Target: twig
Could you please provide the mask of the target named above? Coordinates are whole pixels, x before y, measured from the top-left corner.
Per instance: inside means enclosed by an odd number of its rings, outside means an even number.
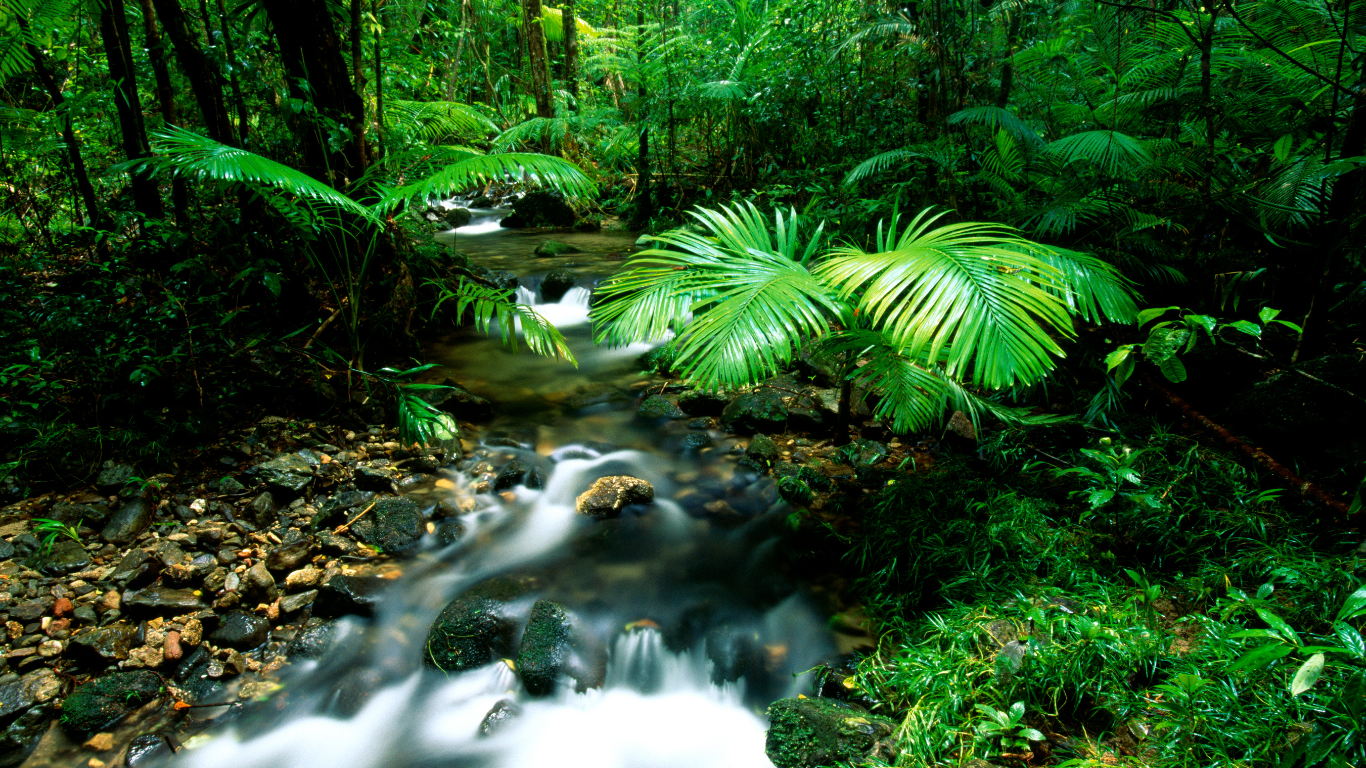
[[[333,532],[333,534],[339,534],[348,529],[353,524],[370,511],[377,505],[377,502],[372,502],[369,506],[354,518],[348,522],[336,528]]]
[[[304,344],[302,349],[308,349],[314,342],[340,315],[346,306],[344,300],[333,313],[321,324]]]
[[[1291,487],[1302,495],[1319,502],[1338,513],[1344,522],[1354,518],[1347,504],[1315,483],[1304,479],[1260,449],[1241,440],[1226,429],[1194,409],[1188,402],[1155,380],[1145,370],[1142,375],[1149,386],[1166,397],[1169,402],[1179,408],[1183,414],[1210,430],[1232,448],[1255,461],[1269,471],[1285,480]]]
[[[1064,467],[1075,467],[1075,465],[1065,461],[1045,452],[1031,444],[1026,444],[1026,447]]]

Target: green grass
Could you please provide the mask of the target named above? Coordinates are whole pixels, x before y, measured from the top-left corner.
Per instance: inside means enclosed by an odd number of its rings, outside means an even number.
[[[1145,442],[1077,445],[1021,472],[1026,451],[1012,451],[1012,442],[1039,445],[1047,434],[1006,433],[990,445],[1005,472],[991,478],[952,458],[883,488],[850,545],[868,610],[880,631],[880,647],[857,664],[856,683],[878,712],[901,720],[895,766],[959,765],[977,757],[1002,765],[1036,764],[1182,766],[1349,766],[1366,762],[1361,722],[1366,710],[1366,645],[1360,633],[1366,597],[1353,541],[1323,532],[1306,509],[1284,504],[1249,470],[1188,440],[1159,430]],[[1142,451],[1122,477],[1105,472],[1109,453],[1126,458]],[[1117,491],[1093,505],[1097,487]],[[1047,739],[1020,739],[1032,727]]]

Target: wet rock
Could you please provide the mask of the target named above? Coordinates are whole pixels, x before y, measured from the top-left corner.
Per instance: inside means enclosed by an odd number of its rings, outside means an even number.
[[[783,432],[788,418],[788,410],[779,394],[773,391],[765,389],[757,392],[739,395],[722,410],[721,419],[732,431],[742,434],[752,434],[762,432]]]
[[[258,495],[241,511],[239,518],[259,530],[267,529],[275,525],[279,517],[279,507],[272,492],[266,491]]]
[[[19,765],[48,730],[52,719],[52,712],[49,705],[41,705],[29,708],[6,725],[0,733],[0,766]]]
[[[17,551],[15,546],[9,541],[0,540],[0,560],[7,560],[16,556]]]
[[[654,488],[649,482],[628,476],[622,475],[601,478],[595,481],[591,487],[576,499],[576,509],[578,513],[600,519],[618,516],[624,507],[630,504],[648,504],[654,501]]]
[[[677,398],[678,406],[687,413],[694,416],[719,416],[731,400],[731,396],[724,392],[693,389],[682,393]]]
[[[91,630],[74,636],[69,646],[69,652],[74,656],[84,656],[88,658],[98,658],[110,661],[120,661],[128,658],[130,650],[138,643],[139,631],[137,624],[115,623],[108,626]]]
[[[423,400],[435,407],[450,414],[457,419],[468,421],[479,421],[489,418],[492,413],[492,405],[488,400],[472,393],[453,379],[447,378],[439,383],[450,389],[425,390],[418,393]]]
[[[513,214],[503,219],[499,224],[505,228],[521,228],[546,226],[560,228],[572,227],[577,216],[560,193],[548,190],[535,190],[518,199],[513,205]]]
[[[36,620],[40,617],[48,614],[54,606],[56,600],[49,596],[45,596],[21,603],[11,608],[9,612],[12,620],[28,622]]]
[[[661,395],[651,395],[646,397],[638,409],[636,414],[638,418],[648,421],[663,419],[684,419],[687,415],[670,399]]]
[[[305,537],[289,543],[284,544],[270,551],[264,563],[269,571],[285,571],[292,570],[308,560],[316,546],[316,542],[310,537]]]
[[[765,659],[758,634],[752,630],[746,630],[725,623],[707,631],[705,644],[707,657],[711,662],[713,683],[718,684],[735,681],[743,677],[758,681],[763,675]]]
[[[581,252],[581,250],[573,246],[563,242],[554,240],[546,240],[536,247],[534,254],[538,257],[557,257]]]
[[[280,610],[282,614],[292,614],[297,612],[310,605],[315,601],[318,594],[316,589],[282,597],[280,601]]]
[[[0,721],[6,720],[36,705],[52,700],[60,693],[63,682],[50,671],[45,669],[30,673],[21,678],[0,686]]]
[[[141,549],[132,549],[120,560],[109,578],[116,582],[128,582],[152,570],[151,563],[153,559],[151,554]]]
[[[335,640],[340,625],[334,620],[323,623],[300,632],[289,645],[287,654],[290,659],[323,659]]]
[[[112,495],[117,493],[130,483],[135,476],[135,471],[132,466],[125,464],[116,464],[101,470],[95,481],[95,486],[102,495]]]
[[[464,523],[455,519],[447,519],[438,524],[436,534],[438,544],[442,546],[447,546],[460,540],[464,535],[466,531],[466,527]]]
[[[288,574],[285,581],[287,589],[294,591],[316,587],[320,582],[324,572],[310,565]]]
[[[519,286],[519,282],[517,276],[514,272],[507,270],[491,270],[484,277],[498,288],[505,291],[515,291]]]
[[[242,590],[244,594],[255,596],[266,602],[272,601],[279,595],[275,584],[273,575],[268,570],[264,562],[257,562],[249,568],[242,576]]]
[[[150,586],[140,590],[130,590],[122,594],[121,605],[124,610],[138,610],[163,615],[194,612],[206,608],[196,591],[185,589],[174,589],[157,586]]]
[[[778,459],[780,455],[779,449],[772,439],[762,434],[756,434],[751,440],[745,451],[745,457],[757,463],[761,466],[769,466]]]
[[[853,449],[852,456],[855,468],[865,468],[873,466],[884,459],[888,454],[888,447],[876,441],[862,439],[854,441],[851,445]]]
[[[382,467],[362,466],[357,468],[353,474],[354,483],[358,489],[382,492],[394,492],[394,479],[393,471]]]
[[[209,636],[209,640],[215,645],[246,650],[258,647],[266,641],[270,628],[270,623],[266,618],[241,611],[231,611],[221,616],[219,627]]]
[[[564,269],[558,269],[550,272],[542,279],[541,290],[542,300],[547,303],[559,302],[568,291],[575,283],[575,277],[573,273]]]
[[[68,525],[77,526],[83,523],[97,529],[109,517],[109,509],[102,504],[98,506],[87,504],[57,504],[47,513],[46,517]]]
[[[571,626],[570,617],[564,608],[553,601],[542,599],[533,605],[530,617],[524,631],[515,662],[515,666],[528,693],[533,696],[545,696],[554,692],[557,680],[564,670],[570,652]]]
[[[423,535],[425,528],[420,509],[413,500],[403,497],[384,499],[378,502],[370,513],[356,522],[351,529],[358,539],[379,549],[386,554],[405,552],[415,547]]]
[[[683,449],[687,451],[697,451],[712,446],[714,442],[711,436],[706,432],[693,432],[684,437],[682,444]]]
[[[651,371],[662,374],[668,374],[674,366],[676,355],[676,349],[671,343],[650,350],[640,355],[637,359],[637,364],[643,371]]]
[[[478,735],[482,737],[492,736],[522,714],[522,709],[513,699],[502,699],[493,705],[480,724]]]
[[[242,483],[232,476],[225,476],[217,482],[217,487],[220,494],[229,495],[236,495],[246,492],[247,488]]]
[[[125,759],[126,768],[141,768],[155,764],[170,754],[170,749],[163,737],[152,734],[145,734],[135,738],[130,742]]]
[[[100,536],[107,542],[115,544],[126,544],[131,542],[150,525],[153,519],[153,508],[143,499],[129,499],[109,519]]]
[[[91,558],[81,543],[70,539],[64,539],[56,542],[48,552],[42,567],[44,572],[54,575],[62,575],[77,572],[87,569],[91,563]]]
[[[302,493],[313,480],[313,468],[303,457],[292,453],[283,455],[247,470],[247,474],[263,482],[273,490],[291,498]]]
[[[162,694],[163,688],[160,678],[154,673],[144,670],[112,672],[79,687],[64,703],[60,722],[67,734],[80,743],[99,732],[108,729],[132,711]]]
[[[717,420],[712,417],[702,417],[690,421],[687,426],[691,430],[710,430],[718,428]]]
[[[425,665],[451,673],[479,667],[497,658],[511,656],[517,623],[511,604],[536,586],[536,581],[528,577],[503,576],[482,582],[448,604],[433,623],[428,635],[423,658]]]
[[[324,552],[337,555],[353,555],[357,549],[356,543],[347,536],[335,534],[329,531],[322,531],[317,535],[317,539],[323,548]]]
[[[520,459],[512,459],[499,470],[492,487],[495,492],[509,489],[518,485],[524,485],[530,489],[540,489],[544,487],[544,477],[538,467],[529,465]]]
[[[343,575],[334,577],[319,588],[317,597],[313,605],[313,614],[322,617],[331,617],[349,615],[372,616],[387,583],[384,579],[373,577],[347,576]]]
[[[472,214],[468,209],[457,207],[445,212],[443,219],[446,226],[452,229],[467,226],[472,218]]]
[[[885,760],[893,756],[892,734],[896,726],[893,720],[871,714],[859,707],[832,699],[790,698],[777,701],[768,708],[770,722],[765,747],[766,754],[777,768],[814,768],[866,761],[870,758]]]

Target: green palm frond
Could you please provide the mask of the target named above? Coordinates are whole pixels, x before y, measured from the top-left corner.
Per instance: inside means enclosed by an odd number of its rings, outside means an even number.
[[[478,331],[487,335],[496,321],[503,345],[514,352],[518,347],[517,335],[520,330],[528,348],[535,354],[567,361],[577,367],[577,362],[565,338],[557,328],[529,306],[510,300],[510,291],[475,284],[460,277],[454,284],[445,281],[429,280],[426,284],[437,289],[439,295],[431,313],[434,317],[447,302],[455,301],[456,317],[463,318],[467,310],[471,311],[473,322]]]
[[[440,101],[428,102],[400,100],[386,101],[384,116],[386,129],[399,132],[426,141],[433,141],[447,137],[481,138],[497,131],[496,125],[476,108],[458,102]]]
[[[690,214],[714,234],[707,236],[679,228],[658,236],[655,240],[673,248],[645,250],[628,262],[627,269],[600,289],[603,299],[592,311],[600,342],[618,344],[659,340],[670,326],[679,329],[677,367],[687,379],[709,387],[735,387],[751,385],[781,370],[804,340],[819,336],[829,326],[829,317],[839,313],[841,305],[805,266],[817,248],[820,230],[804,243],[798,216],[777,214],[772,232],[756,208],[749,204],[718,210],[700,209]]]
[[[1053,247],[1032,254],[1052,268],[1041,285],[1066,302],[1070,310],[1088,322],[1100,322],[1104,320],[1127,324],[1135,323],[1138,310],[1132,285],[1114,266],[1092,255],[1062,248]]]
[[[994,132],[1004,130],[1017,139],[1033,145],[1043,144],[1041,137],[1015,114],[1004,108],[993,106],[979,106],[962,109],[950,115],[945,122],[952,125],[965,124],[985,125]]]
[[[893,167],[900,166],[904,160],[915,157],[920,157],[921,153],[908,149],[903,148],[882,153],[864,161],[847,173],[842,182],[844,186],[851,186],[870,177],[888,170]]]
[[[132,172],[145,169],[155,174],[164,173],[189,176],[197,179],[238,183],[259,189],[271,190],[311,200],[355,215],[375,223],[380,222],[369,210],[338,190],[298,170],[243,149],[232,147],[184,129],[173,126],[153,134],[152,148],[156,155],[115,165],[110,170]]]
[[[423,399],[419,392],[430,389],[450,389],[439,385],[409,384],[400,384],[397,393],[397,411],[400,441],[403,445],[422,444],[431,444],[459,438],[459,428],[451,415],[439,410]]]
[[[1116,131],[1095,130],[1078,133],[1053,142],[1048,145],[1048,151],[1058,157],[1065,164],[1082,161],[1092,164],[1109,176],[1124,176],[1132,174],[1153,162],[1153,157],[1142,141]]]
[[[895,217],[885,232],[879,227],[876,252],[869,253],[852,246],[836,249],[832,257],[817,268],[817,274],[837,288],[840,298],[857,298],[859,311],[867,323],[886,330],[906,356],[936,359],[944,352],[946,374],[994,389],[1038,380],[1055,366],[1053,358],[1064,353],[1049,335],[1049,329],[1067,337],[1073,334],[1067,303],[1060,297],[1067,290],[1057,270],[1035,254],[1048,250],[1005,227],[978,223],[958,223],[930,229],[939,216],[925,210],[896,238],[899,222]]]
[[[533,146],[539,144],[545,148],[562,151],[574,137],[581,134],[574,118],[568,117],[542,118],[536,117],[509,128],[494,139],[493,144],[495,149],[503,150],[516,146]]]
[[[563,159],[546,155],[527,153],[501,153],[473,156],[453,163],[425,178],[402,186],[387,190],[374,208],[380,213],[385,214],[409,200],[441,198],[494,181],[524,181],[554,188],[568,196],[590,198],[596,194],[596,187],[577,165]]]
[[[564,37],[563,20],[563,9],[543,4],[541,8],[542,12],[541,23],[546,40],[550,42],[562,42]],[[589,38],[597,38],[601,33],[597,29],[576,15],[575,20],[576,31],[581,36]]]
[[[10,26],[10,34],[0,38],[0,79],[8,79],[26,71],[34,65],[28,46],[44,48],[67,27],[71,24],[74,17],[72,12],[77,0],[0,0],[0,30]],[[20,18],[24,22],[22,28],[17,22]]]

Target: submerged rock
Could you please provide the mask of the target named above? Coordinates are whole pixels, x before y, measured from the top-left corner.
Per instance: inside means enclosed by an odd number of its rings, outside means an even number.
[[[510,656],[517,623],[511,604],[536,586],[536,579],[528,577],[503,576],[482,582],[448,604],[433,623],[428,635],[423,658],[426,665],[450,673],[480,667],[498,658]]]
[[[506,490],[519,485],[524,485],[530,489],[540,489],[544,487],[544,476],[539,468],[535,466],[531,466],[519,459],[513,459],[503,466],[498,473],[493,483],[493,490],[498,491]]]
[[[160,676],[146,670],[112,672],[79,687],[64,703],[60,722],[65,732],[80,743],[113,725],[135,709],[159,696],[163,690]]]
[[[318,589],[318,594],[313,604],[313,614],[320,617],[331,617],[349,615],[372,616],[384,589],[390,583],[382,578],[340,575],[332,578]]]
[[[890,738],[897,724],[892,720],[871,714],[859,707],[832,699],[787,698],[776,702],[767,709],[770,722],[765,745],[766,754],[777,768],[814,768],[844,765],[851,761],[862,762],[868,758],[889,759],[894,752]]]
[[[574,246],[560,241],[552,240],[546,240],[536,247],[534,254],[538,257],[556,257],[581,252],[581,250]]]
[[[530,618],[525,628],[515,662],[516,669],[527,692],[533,696],[545,696],[554,692],[557,680],[564,671],[570,654],[571,622],[567,612],[560,604],[542,598],[533,605]]]
[[[541,294],[543,301],[548,303],[560,301],[563,297],[575,284],[575,277],[573,273],[563,269],[557,269],[547,274],[541,284]]]
[[[578,513],[600,519],[618,516],[623,508],[630,504],[648,504],[654,501],[654,487],[646,481],[633,477],[622,475],[601,478],[595,481],[591,487],[576,498],[576,509]]]

